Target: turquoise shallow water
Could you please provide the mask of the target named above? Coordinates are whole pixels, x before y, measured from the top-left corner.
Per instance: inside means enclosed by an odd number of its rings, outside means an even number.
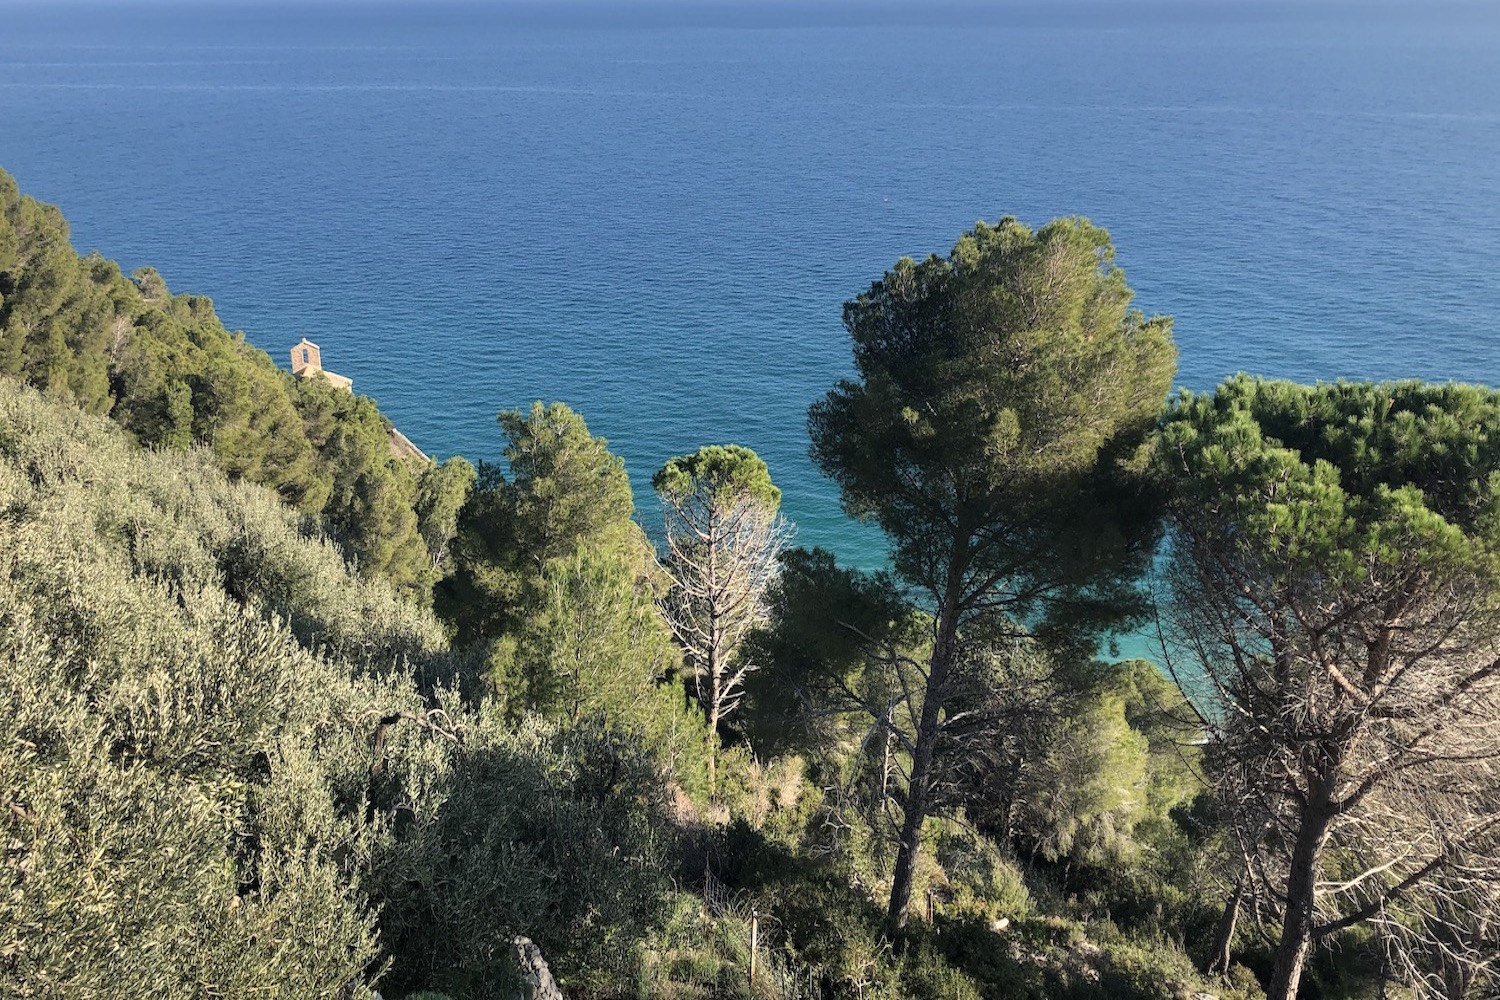
[[[768,459],[804,544],[827,544],[852,563],[879,563],[880,537],[842,517],[835,492],[806,459],[805,407],[849,368],[839,308],[900,255],[944,251],[974,219],[1086,214],[1110,229],[1142,309],[1176,315],[1183,385],[1202,389],[1237,369],[1298,378],[1418,376],[1500,383],[1500,8],[1492,4],[1095,3],[883,6],[848,0],[820,5],[501,4],[119,5],[0,5],[0,162],[31,193],[64,206],[80,249],[98,248],[128,268],[155,264],[174,288],[213,295],[224,321],[279,358],[305,334],[430,453],[497,457],[496,411],[538,398],[567,400],[622,454],[640,490],[666,456],[715,441],[746,443]]]

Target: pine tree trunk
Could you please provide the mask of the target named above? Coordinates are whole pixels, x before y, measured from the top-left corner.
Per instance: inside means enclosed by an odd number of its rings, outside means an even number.
[[[1321,796],[1302,811],[1302,823],[1292,856],[1288,877],[1286,906],[1280,943],[1277,948],[1271,981],[1267,988],[1267,1000],[1295,1000],[1306,961],[1311,949],[1315,915],[1317,872],[1332,816],[1325,799]]]
[[[719,715],[719,702],[716,695],[709,708],[707,737],[708,741],[708,759],[707,763],[710,799],[716,799],[716,770],[717,754],[719,747],[718,729]]]
[[[956,640],[956,623],[952,612],[945,610],[941,617],[932,655],[914,747],[900,842],[894,869],[892,887],[888,910],[888,922],[893,930],[903,929],[907,924],[915,869],[921,846],[922,827],[931,807],[930,796],[942,708],[942,695]]]
[[[1206,971],[1212,975],[1222,975],[1227,973],[1232,959],[1231,949],[1248,877],[1248,870],[1242,870],[1234,889],[1227,901],[1223,912],[1216,928],[1213,944]]]
[[[900,844],[895,864],[887,918],[893,929],[899,930],[907,925],[915,865],[921,845],[921,830],[929,809],[928,795],[936,731],[937,709],[924,706],[921,725],[918,731],[904,813]]]

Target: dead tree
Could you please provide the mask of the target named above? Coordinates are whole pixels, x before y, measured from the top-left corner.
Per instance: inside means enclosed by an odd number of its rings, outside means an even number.
[[[791,528],[779,512],[780,492],[771,483],[764,463],[751,450],[733,446],[704,448],[697,454],[671,460],[652,480],[665,507],[665,563],[673,581],[662,610],[682,649],[708,723],[710,739],[710,788],[715,785],[715,760],[721,721],[734,712],[743,698],[745,678],[757,665],[741,653],[746,636],[766,620],[766,594],[778,571],[778,558],[791,538]]]

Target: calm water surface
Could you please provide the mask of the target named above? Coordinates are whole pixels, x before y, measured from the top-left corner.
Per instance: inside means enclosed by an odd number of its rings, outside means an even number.
[[[806,459],[805,408],[850,368],[839,308],[900,256],[942,252],[976,219],[1084,214],[1110,229],[1141,308],[1175,315],[1183,385],[1203,389],[1237,369],[1302,379],[1409,376],[1500,383],[1500,4],[1079,3],[901,8],[845,2],[822,6],[589,4],[197,6],[0,5],[0,161],[32,195],[63,205],[79,249],[97,248],[129,269],[152,263],[175,289],[212,295],[225,322],[279,359],[304,334],[427,451],[498,458],[495,412],[541,399],[569,401],[624,457],[640,493],[665,457],[715,441],[751,445],[769,461],[804,544],[826,544],[855,564],[882,560],[880,537],[843,519],[835,492]]]

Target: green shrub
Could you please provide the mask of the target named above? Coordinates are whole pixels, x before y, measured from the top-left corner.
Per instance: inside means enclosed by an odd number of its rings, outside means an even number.
[[[500,713],[481,711],[463,734],[463,744],[438,758],[408,758],[406,773],[391,772],[392,787],[424,793],[402,813],[403,824],[374,860],[365,887],[383,902],[380,919],[383,942],[396,960],[390,981],[394,987],[433,986],[460,1000],[484,997],[514,976],[510,942],[516,933],[531,937],[541,948],[557,980],[570,995],[615,994],[637,979],[637,947],[657,920],[669,895],[666,801],[656,766],[637,741],[605,727],[588,724],[566,731],[532,717],[514,731]]]
[[[667,886],[668,835],[659,767],[635,735],[589,723],[565,732],[533,718],[515,730],[500,712],[468,709],[441,681],[457,669],[430,614],[400,600],[387,585],[354,577],[335,548],[301,532],[297,517],[260,488],[231,483],[200,453],[142,453],[103,420],[0,382],[0,818],[0,876],[12,890],[0,898],[0,996],[30,997],[363,996],[388,962],[392,989],[438,986],[459,1000],[486,995],[511,974],[510,937],[521,932],[539,941],[561,980],[581,994],[614,992],[634,975],[634,946],[653,922]],[[429,698],[413,683],[412,671],[428,674],[434,686]]]
[[[941,954],[925,944],[910,951],[901,967],[901,995],[910,1000],[982,1000],[983,996],[978,984],[971,978],[949,964]]]
[[[341,807],[336,789],[361,787],[369,770],[369,706],[420,712],[421,700],[389,663],[384,677],[312,649],[287,628],[274,595],[226,592],[214,555],[215,529],[287,556],[264,532],[296,528],[274,501],[230,485],[195,457],[140,454],[94,419],[10,385],[0,385],[0,636],[0,836],[13,847],[0,862],[10,892],[1,900],[0,995],[195,998],[205,991],[291,998],[364,990],[379,955],[370,908],[349,877],[366,851],[357,813]],[[350,579],[336,553],[311,544],[276,565],[278,572],[331,575],[341,604],[296,601],[281,608],[336,627],[341,616],[382,607],[377,590]],[[371,649],[441,650],[421,640],[423,626],[386,597],[388,631],[379,614],[366,616]]]
[[[951,907],[953,913],[973,913],[991,920],[1002,918],[1017,919],[1032,913],[1033,902],[1020,870],[1013,860],[990,839],[977,834],[965,826],[950,823],[933,840],[933,854],[945,874],[954,897]]]

